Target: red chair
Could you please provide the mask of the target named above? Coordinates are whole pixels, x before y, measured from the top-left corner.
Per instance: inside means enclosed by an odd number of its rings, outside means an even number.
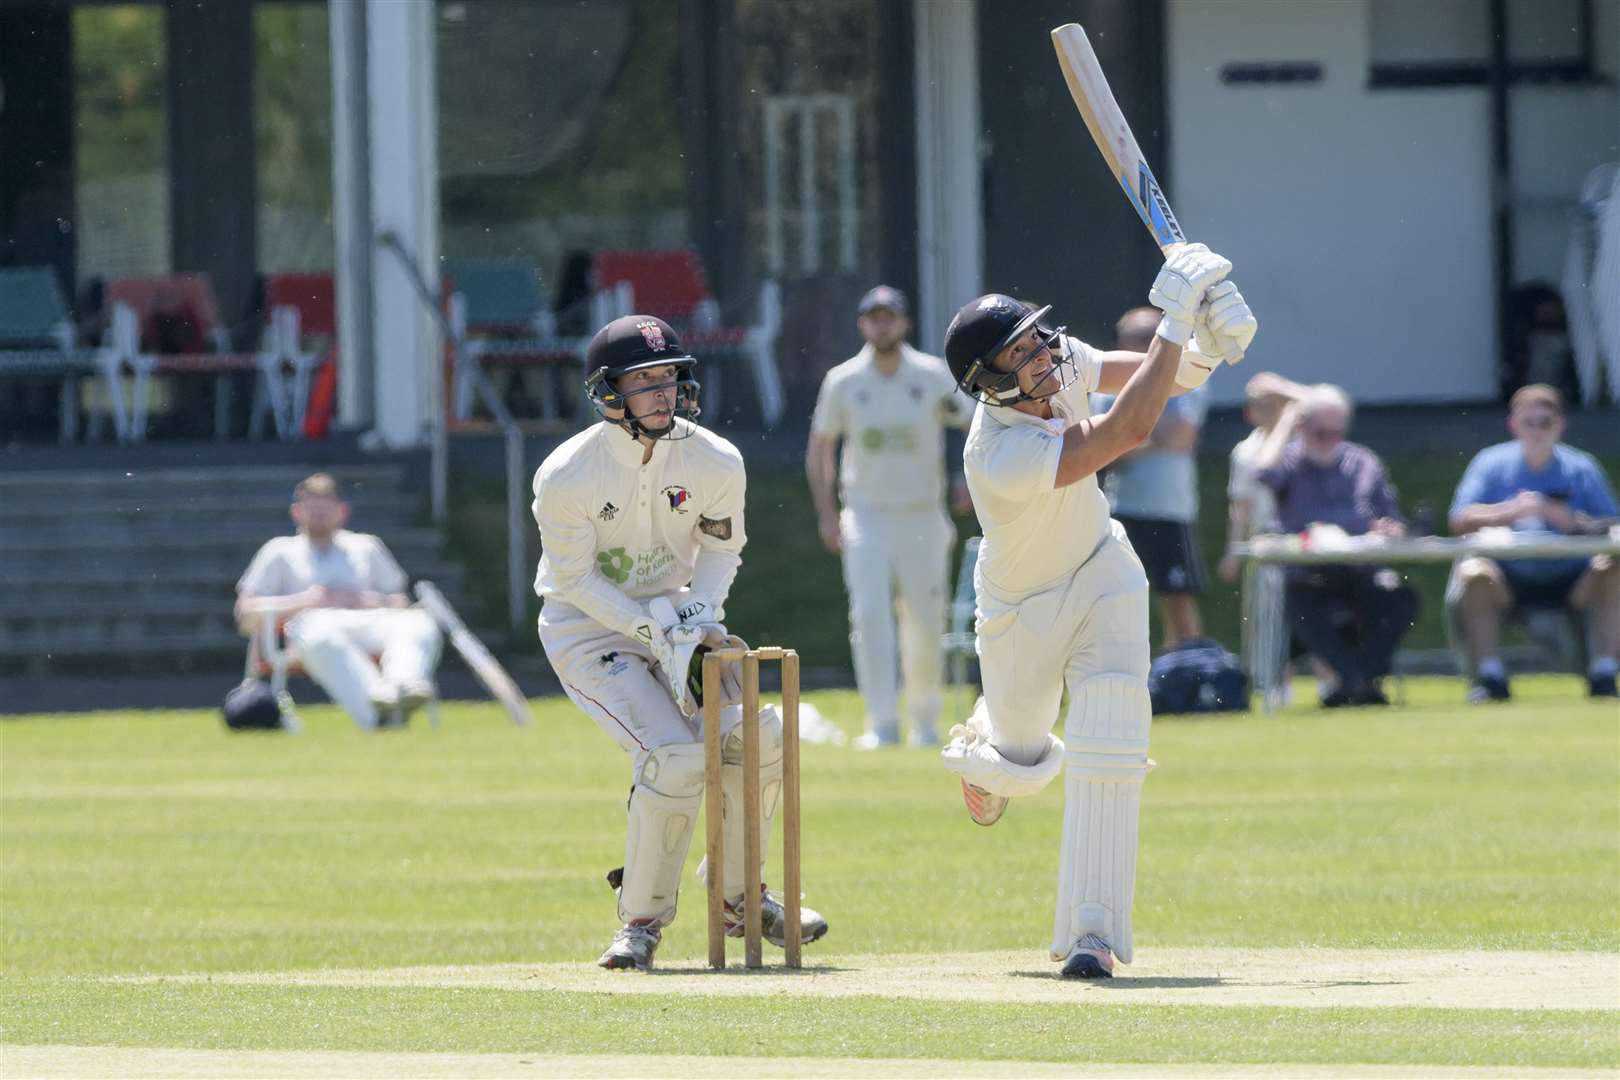
[[[280,439],[301,439],[309,430],[306,421],[315,371],[334,361],[337,327],[334,280],[330,273],[277,273],[265,278],[265,302],[270,312],[259,362],[262,377],[257,384],[250,425],[250,437],[261,437],[265,418],[269,416]]]
[[[229,428],[230,375],[259,368],[256,356],[231,352],[229,335],[220,318],[219,307],[206,276],[199,274],[179,274],[167,276],[113,279],[106,284],[106,301],[112,312],[109,347],[114,367],[127,364],[134,373],[128,437],[139,442],[145,436],[149,376],[215,376],[215,436],[225,438]]]
[[[670,323],[680,335],[682,345],[690,350],[742,354],[750,359],[766,427],[775,427],[785,409],[785,399],[773,349],[780,329],[780,294],[776,281],[766,279],[760,288],[758,321],[752,326],[722,326],[719,305],[712,294],[698,253],[683,249],[659,251],[606,251],[594,255],[594,281],[598,296],[612,296],[619,314],[637,313],[654,315]],[[723,366],[716,364],[703,368],[703,406],[712,416],[720,413]]]

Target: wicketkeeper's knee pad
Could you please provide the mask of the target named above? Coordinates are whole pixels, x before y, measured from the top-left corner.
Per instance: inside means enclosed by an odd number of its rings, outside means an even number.
[[[742,895],[745,882],[745,868],[742,815],[744,792],[742,733],[740,723],[731,727],[722,745],[722,784],[725,839],[724,879],[726,896],[731,899]],[[765,704],[760,706],[759,777],[760,854],[762,867],[767,854],[775,814],[779,803],[783,768],[783,730],[780,712],[775,705]]]
[[[1117,958],[1127,964],[1132,958],[1131,914],[1137,853],[1139,808],[1143,781],[1152,765],[1147,755],[1152,709],[1145,679],[1111,673],[1090,678],[1074,688],[1065,726],[1067,781],[1052,953],[1054,960],[1065,960],[1080,937],[1094,933],[1108,942]]]
[[[701,743],[658,746],[645,758],[630,796],[624,873],[619,895],[619,913],[622,920],[654,918],[663,926],[674,920],[680,880],[704,787],[704,751]]]

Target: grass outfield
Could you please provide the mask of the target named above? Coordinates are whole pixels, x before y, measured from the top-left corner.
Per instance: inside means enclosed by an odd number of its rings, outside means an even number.
[[[1144,807],[1136,923],[1138,962],[1105,990],[1076,985],[1072,1003],[1047,997],[1049,931],[1061,791],[1056,784],[986,831],[968,824],[952,781],[929,752],[804,748],[806,900],[830,916],[832,935],[806,952],[828,980],[871,972],[871,990],[799,995],[779,977],[709,995],[681,979],[584,971],[615,929],[614,903],[601,875],[621,860],[626,774],[623,755],[562,700],[541,703],[535,728],[513,730],[492,705],[446,705],[443,730],[363,737],[331,709],[307,709],[305,736],[225,736],[212,712],[116,713],[0,722],[1,1042],[14,1045],[142,1046],[215,1050],[704,1055],[1069,1062],[1620,1068],[1620,708],[1585,701],[1574,678],[1517,679],[1512,706],[1467,709],[1455,680],[1412,681],[1406,708],[1157,722]],[[1241,953],[1221,973],[1169,963],[1198,950],[1358,950],[1368,975],[1301,978],[1297,1005],[1287,978],[1274,979],[1283,1004],[1220,1003],[1220,985],[1242,983]],[[1377,985],[1422,987],[1416,959],[1454,952],[1463,975],[1487,953],[1526,951],[1510,1006],[1377,1004]],[[932,956],[996,953],[962,998],[933,1000],[881,975]],[[1612,995],[1543,1002],[1535,989],[1555,958],[1616,973]],[[666,969],[693,969],[704,953],[701,891],[692,883],[658,958]],[[852,693],[810,695],[828,716],[853,729],[859,712]],[[1309,988],[1340,985],[1374,996],[1346,1005],[1307,1001]],[[639,993],[604,993],[631,979]]]

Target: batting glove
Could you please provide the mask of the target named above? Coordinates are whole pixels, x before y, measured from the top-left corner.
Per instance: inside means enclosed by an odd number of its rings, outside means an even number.
[[[1218,362],[1233,364],[1240,362],[1257,332],[1258,322],[1235,284],[1227,279],[1208,289],[1205,304],[1200,307],[1195,322],[1195,340],[1198,351]]]
[[[1198,309],[1209,289],[1223,279],[1232,270],[1230,261],[1210,251],[1204,244],[1192,243],[1176,251],[1164,264],[1150,289],[1148,302],[1165,313],[1156,333],[1171,343],[1184,346],[1193,335]]]

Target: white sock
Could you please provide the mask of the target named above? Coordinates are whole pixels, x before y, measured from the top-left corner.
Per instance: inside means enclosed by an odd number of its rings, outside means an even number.
[[[1498,680],[1505,679],[1505,672],[1502,662],[1498,656],[1492,656],[1481,659],[1477,666],[1477,674],[1479,678],[1484,679],[1488,678]]]
[[[1598,657],[1592,660],[1589,671],[1590,676],[1594,678],[1601,678],[1613,676],[1620,673],[1620,660],[1614,657]]]

